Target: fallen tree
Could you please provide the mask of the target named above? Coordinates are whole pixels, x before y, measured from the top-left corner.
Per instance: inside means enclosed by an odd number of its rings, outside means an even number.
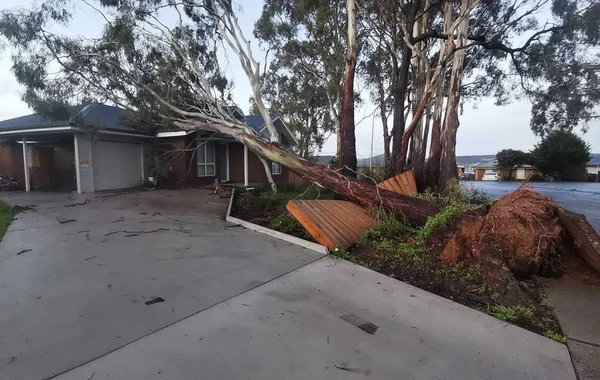
[[[584,259],[596,272],[600,273],[600,238],[594,229],[589,223],[584,215],[575,213],[562,208],[558,208],[558,215],[561,222],[566,231],[567,235],[578,255]]]
[[[233,124],[226,126],[215,123],[208,123],[187,119],[182,119],[174,122],[177,126],[183,129],[207,129],[229,135],[248,147],[251,151],[263,158],[283,165],[311,183],[334,192],[347,199],[368,207],[375,207],[382,208],[398,216],[412,226],[423,226],[428,218],[438,213],[441,209],[434,203],[410,196],[402,195],[350,177],[346,177],[337,170],[331,169],[322,165],[312,163],[301,158],[292,152],[283,149],[276,144],[268,142],[251,132],[242,124],[237,125]]]

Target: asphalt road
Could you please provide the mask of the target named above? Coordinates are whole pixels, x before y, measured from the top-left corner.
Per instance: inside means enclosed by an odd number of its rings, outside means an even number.
[[[556,182],[552,183],[546,182],[540,183],[532,183],[528,185],[540,193],[551,197],[566,209],[578,213],[584,214],[592,226],[600,233],[600,183],[578,183]],[[498,199],[504,195],[517,189],[523,183],[515,182],[469,181],[463,181],[462,185],[467,188],[473,188],[479,190],[485,191],[490,198],[494,199]]]

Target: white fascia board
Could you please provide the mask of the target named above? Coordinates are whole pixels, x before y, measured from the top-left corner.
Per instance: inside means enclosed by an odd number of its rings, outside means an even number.
[[[132,137],[149,138],[154,138],[154,136],[138,134],[122,132],[109,131],[103,130],[99,130],[98,133],[111,135],[124,136]]]
[[[198,130],[189,130],[185,131],[178,131],[162,132],[158,132],[154,137],[161,138],[176,137],[189,135],[190,134],[195,132]]]
[[[35,133],[42,132],[55,132],[62,131],[77,130],[77,128],[70,126],[61,126],[57,127],[35,128],[27,128],[15,130],[0,131],[0,135],[23,134]]]

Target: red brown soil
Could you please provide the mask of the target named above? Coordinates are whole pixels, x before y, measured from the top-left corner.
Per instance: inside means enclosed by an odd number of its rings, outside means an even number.
[[[565,234],[558,217],[559,206],[550,198],[543,196],[528,188],[523,187],[502,198],[492,206],[486,216],[468,215],[463,217],[458,221],[455,235],[449,241],[440,256],[446,262],[471,261],[480,261],[486,269],[490,279],[494,280],[502,276],[501,269],[505,266],[517,280],[527,279],[533,275],[555,275],[560,273],[560,252],[566,249]]]

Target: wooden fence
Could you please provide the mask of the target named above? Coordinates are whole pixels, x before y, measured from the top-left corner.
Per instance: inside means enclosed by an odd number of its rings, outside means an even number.
[[[290,171],[289,174],[289,183],[290,185],[299,186],[306,186],[310,185],[310,183],[301,177],[294,173]]]

